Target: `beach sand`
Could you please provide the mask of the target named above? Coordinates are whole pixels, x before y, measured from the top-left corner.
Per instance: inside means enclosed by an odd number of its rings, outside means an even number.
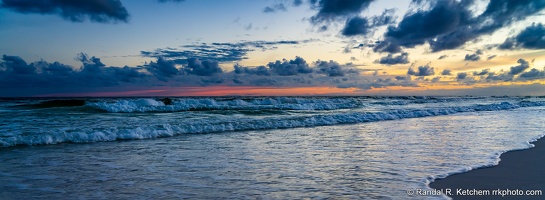
[[[506,189],[513,190],[519,190],[518,194],[524,193],[527,190],[541,190],[542,193],[545,192],[545,139],[543,138],[533,143],[535,147],[525,150],[513,151],[505,153],[501,155],[499,165],[491,167],[473,170],[465,173],[457,174],[441,179],[436,180],[430,184],[430,188],[441,189],[451,189],[451,195],[446,194],[454,199],[545,199],[545,194],[534,196],[524,195],[509,196],[507,195],[503,197],[499,194],[493,194],[495,190],[500,189],[505,191]],[[464,195],[461,193],[457,193],[457,189],[463,189],[459,192],[464,192],[464,190],[470,190],[466,192],[476,192],[481,191],[490,193],[489,195],[479,196]]]

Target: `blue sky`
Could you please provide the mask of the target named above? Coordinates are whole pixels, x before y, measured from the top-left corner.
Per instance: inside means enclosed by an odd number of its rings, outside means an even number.
[[[502,1],[484,1],[449,0],[441,1],[347,0],[232,0],[228,1],[212,0],[144,0],[140,1],[118,0],[95,0],[75,1],[53,0],[0,0],[0,80],[0,96],[46,96],[157,95],[283,95],[320,95],[545,95],[545,90],[541,86],[545,77],[545,35],[544,0]]]

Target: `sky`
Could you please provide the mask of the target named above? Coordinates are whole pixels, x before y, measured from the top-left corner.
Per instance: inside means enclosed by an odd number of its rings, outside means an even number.
[[[545,96],[545,0],[440,0],[228,0],[79,0],[0,0],[0,97],[52,96],[226,96],[269,95],[277,96],[332,95],[360,95],[399,96],[414,95],[437,96],[514,96]]]

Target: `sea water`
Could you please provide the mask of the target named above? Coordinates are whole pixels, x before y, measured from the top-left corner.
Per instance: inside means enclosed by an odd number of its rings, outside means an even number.
[[[411,198],[406,191],[414,189],[429,189],[428,183],[440,177],[498,163],[500,154],[507,151],[532,147],[529,143],[543,136],[545,128],[545,98],[532,97],[216,97],[195,98],[122,98],[48,99],[0,99],[0,194],[3,199],[54,198],[83,199],[219,198],[247,199],[338,198],[360,199],[365,198],[403,199]],[[440,194],[429,198],[446,198]]]

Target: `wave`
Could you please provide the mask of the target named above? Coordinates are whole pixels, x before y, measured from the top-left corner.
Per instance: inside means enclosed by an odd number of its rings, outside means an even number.
[[[272,97],[270,98],[232,99],[210,98],[181,98],[177,99],[165,98],[160,100],[150,99],[120,100],[112,102],[103,101],[99,102],[89,102],[85,105],[100,110],[108,112],[121,113],[144,112],[171,112],[184,111],[207,110],[294,110],[329,110],[357,108],[363,106],[358,98],[303,98],[281,97]]]
[[[67,132],[63,130],[59,130],[53,134],[47,133],[36,135],[20,135],[4,137],[0,137],[0,146],[6,147],[20,145],[41,145],[63,143],[83,143],[122,140],[143,139],[174,136],[184,134],[212,133],[219,132],[242,131],[272,129],[281,129],[303,127],[309,127],[329,125],[348,124],[402,119],[446,115],[465,112],[493,111],[515,109],[520,107],[545,106],[545,102],[537,102],[531,103],[525,102],[517,103],[501,102],[503,103],[429,109],[399,110],[395,110],[383,112],[359,112],[328,114],[319,114],[308,116],[287,117],[285,116],[267,117],[259,119],[243,118],[235,121],[227,119],[208,119],[196,120],[190,123],[176,124],[169,124],[142,126],[129,129],[119,129],[115,127],[104,130],[88,130],[85,132]],[[153,105],[161,103],[150,101],[146,101],[142,100],[142,103],[147,103]]]

